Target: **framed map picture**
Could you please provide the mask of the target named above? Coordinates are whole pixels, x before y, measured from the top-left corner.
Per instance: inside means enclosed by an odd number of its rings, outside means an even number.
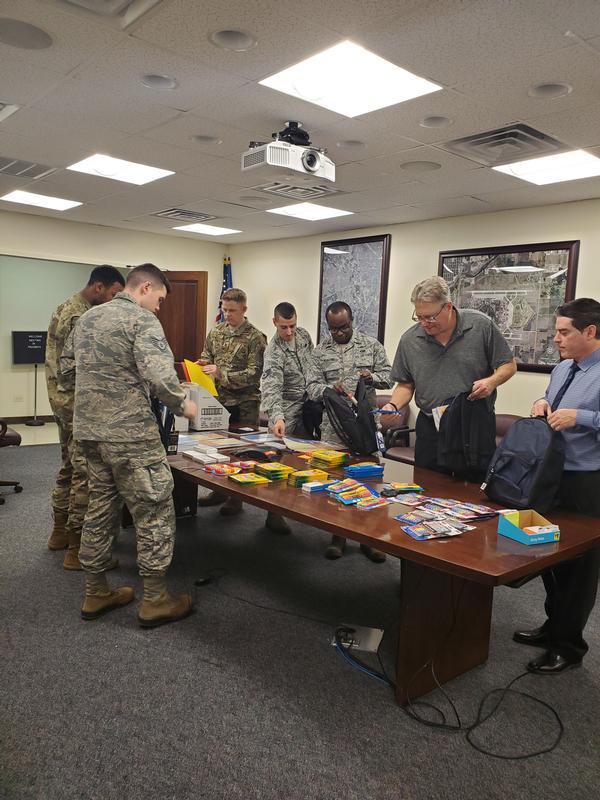
[[[344,301],[352,308],[355,329],[376,339],[383,343],[384,334],[391,234],[377,236],[322,242],[321,247],[321,258],[318,341],[322,340],[327,334],[327,325],[325,319],[325,311],[329,304],[335,301]]]
[[[579,245],[579,240],[440,252],[438,273],[449,283],[453,302],[459,308],[471,308],[487,314],[498,326],[512,348],[520,371],[550,372],[560,359],[553,342],[556,310],[560,305],[574,299]]]

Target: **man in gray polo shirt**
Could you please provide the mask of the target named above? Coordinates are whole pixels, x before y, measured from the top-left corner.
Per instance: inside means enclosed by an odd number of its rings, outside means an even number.
[[[516,372],[516,364],[510,347],[495,324],[485,314],[469,309],[458,310],[452,303],[448,285],[443,278],[435,276],[418,283],[413,290],[411,300],[415,307],[413,318],[417,323],[404,333],[399,342],[390,377],[397,382],[390,401],[383,409],[397,410],[408,404],[414,395],[416,404],[420,410],[416,424],[415,465],[430,469],[439,469],[437,462],[437,431],[431,411],[459,393],[469,392],[469,400],[487,399],[493,411],[497,387],[511,378]]]

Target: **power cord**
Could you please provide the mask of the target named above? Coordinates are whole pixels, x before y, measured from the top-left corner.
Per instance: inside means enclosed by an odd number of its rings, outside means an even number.
[[[513,685],[531,673],[524,672],[512,679],[506,686],[493,689],[486,693],[480,701],[475,721],[470,725],[464,726],[455,703],[440,683],[435,671],[435,662],[452,632],[456,622],[456,614],[462,591],[462,586],[454,602],[452,594],[453,582],[451,588],[452,619],[448,630],[433,656],[412,675],[408,682],[409,687],[423,670],[429,667],[435,684],[450,705],[456,723],[448,722],[442,709],[432,703],[420,700],[414,701],[407,695],[407,707],[397,706],[406,716],[422,725],[451,732],[465,732],[466,742],[478,752],[502,760],[525,760],[553,751],[558,745],[564,733],[564,726],[558,712],[548,703],[529,693],[513,689]],[[524,697],[547,709],[555,719],[558,726],[558,732],[553,742],[545,748],[533,752],[510,755],[497,753],[477,743],[472,735],[494,716],[509,694]],[[222,568],[214,568],[205,575],[195,579],[193,583],[194,602],[197,602],[198,589],[212,585],[222,595],[255,608],[331,626],[336,625],[331,620],[305,615],[256,602],[224,590],[219,582],[230,573]],[[379,650],[375,653],[382,671],[376,670],[356,657],[349,651],[355,642],[353,638],[354,629],[347,627],[336,627],[334,635],[336,652],[352,667],[383,684],[395,692],[396,686],[387,674]],[[428,720],[417,712],[417,708],[427,709],[439,715],[441,721]],[[484,714],[484,709],[489,698],[499,693],[500,697],[488,713]]]

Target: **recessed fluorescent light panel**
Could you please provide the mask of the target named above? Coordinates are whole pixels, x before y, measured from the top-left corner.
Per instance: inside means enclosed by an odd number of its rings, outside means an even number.
[[[143,185],[167,176],[175,174],[174,172],[116,158],[100,154],[95,154],[66,168],[67,169],[110,179],[138,185]]]
[[[305,202],[272,209],[266,209],[267,213],[271,213],[294,217],[305,220],[314,221],[354,214],[352,212],[311,203]]]
[[[442,89],[442,87],[407,71],[363,48],[349,41],[345,41],[261,81],[263,85],[350,117],[355,117]]]
[[[61,198],[43,195],[20,190],[15,190],[1,197],[0,200],[41,207],[61,211],[67,210],[82,205],[82,203]]]
[[[348,251],[338,249],[329,247],[324,247],[324,253],[329,254],[335,255],[338,254],[348,254]]]
[[[241,233],[242,231],[238,230],[215,226],[197,223],[183,226],[177,226],[172,229],[176,230],[180,230],[189,232],[216,236],[219,235],[224,235]]]
[[[583,150],[578,150],[494,167],[495,170],[538,185],[544,185],[586,178],[600,175],[600,158],[592,155]]]

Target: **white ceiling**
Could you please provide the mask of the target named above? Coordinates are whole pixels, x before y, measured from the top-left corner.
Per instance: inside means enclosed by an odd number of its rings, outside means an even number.
[[[176,223],[151,214],[175,206],[216,215],[214,224],[243,230],[237,236],[201,238],[224,242],[248,242],[600,197],[600,177],[539,188],[445,151],[444,142],[521,121],[574,147],[600,148],[600,2],[593,0],[357,0],[259,2],[255,0],[165,0],[124,31],[100,16],[82,14],[63,0],[0,0],[0,16],[30,22],[52,35],[54,46],[43,50],[26,50],[0,44],[0,102],[20,105],[20,111],[0,122],[0,156],[37,161],[59,170],[37,181],[0,176],[0,195],[16,188],[82,201],[83,205],[64,213],[26,208],[0,200],[1,209],[178,236],[198,237],[171,229]],[[439,92],[352,119],[260,86],[258,80],[348,38],[396,64],[445,87]],[[251,187],[278,179],[302,185],[302,178],[262,169],[240,172],[240,155],[250,140],[266,140],[290,118],[303,122],[315,145],[327,147],[338,168],[335,188],[343,193],[320,202],[356,212],[354,216],[314,223],[267,214],[264,210],[294,202],[253,192]],[[97,151],[177,172],[174,176],[140,187],[67,171],[65,167]],[[256,36],[257,46],[243,53],[222,51],[209,42],[209,33],[224,29],[242,29]],[[543,99],[528,96],[530,86],[544,82],[570,83],[574,90],[563,98]],[[175,77],[180,85],[173,91],[147,90],[139,80],[147,72]],[[436,161],[442,168],[416,175],[401,166],[408,161]],[[421,128],[419,121],[430,115],[449,116],[453,124],[443,128]],[[192,137],[198,134],[217,136],[221,145],[199,145]],[[361,149],[337,147],[338,140],[362,140]]]

